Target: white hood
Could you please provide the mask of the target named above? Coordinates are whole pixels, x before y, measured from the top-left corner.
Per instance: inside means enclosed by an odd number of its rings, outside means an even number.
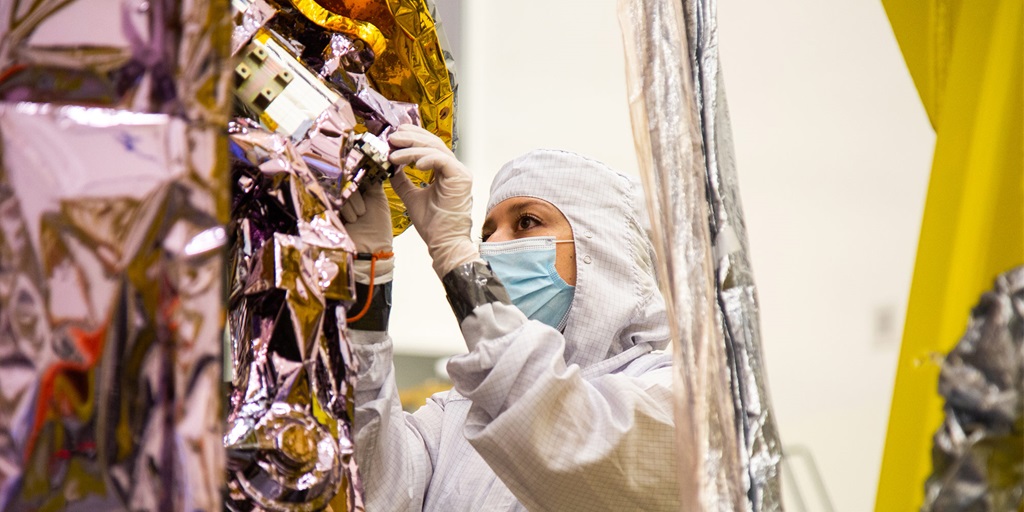
[[[575,240],[577,276],[575,294],[564,331],[566,364],[579,364],[587,377],[608,373],[654,349],[664,349],[670,338],[665,306],[654,273],[654,250],[644,228],[649,223],[643,208],[643,194],[639,181],[618,173],[601,163],[570,152],[551,150],[534,150],[504,165],[493,180],[487,211],[505,199],[523,196],[540,198],[556,206],[570,222]]]

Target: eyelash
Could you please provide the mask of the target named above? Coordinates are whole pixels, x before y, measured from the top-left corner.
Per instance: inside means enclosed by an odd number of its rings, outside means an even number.
[[[516,220],[516,229],[531,229],[529,228],[521,228],[520,226],[524,219],[529,219],[537,225],[541,224],[540,220],[534,216],[527,213],[522,213]],[[536,227],[535,225],[530,227]]]
[[[527,213],[521,213],[515,222],[515,230],[523,230],[530,229],[537,226],[542,224],[540,220],[535,216],[531,214]],[[520,225],[524,219],[528,219],[537,225],[526,228],[521,228]],[[479,241],[484,242],[490,237],[492,233],[483,234],[479,237]]]

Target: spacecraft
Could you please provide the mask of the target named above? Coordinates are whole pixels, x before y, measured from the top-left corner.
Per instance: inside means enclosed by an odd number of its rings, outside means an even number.
[[[400,123],[418,123],[454,145],[455,74],[429,0],[234,0],[228,5],[168,0],[129,0],[113,4],[81,0],[42,1],[0,7],[0,338],[0,390],[0,510],[79,509],[130,510],[362,510],[361,489],[350,436],[354,369],[346,335],[345,312],[355,299],[351,266],[355,251],[336,212],[351,195],[392,175],[387,138]],[[395,234],[410,225],[400,200],[389,190]],[[412,181],[429,182],[431,174],[406,168]]]

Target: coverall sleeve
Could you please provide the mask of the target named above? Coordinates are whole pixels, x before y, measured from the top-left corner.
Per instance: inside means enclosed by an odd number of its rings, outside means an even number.
[[[498,303],[479,305],[461,324],[470,352],[451,359],[447,368],[457,391],[473,401],[465,429],[466,438],[520,501],[531,511],[600,510],[678,510],[679,506],[674,438],[670,367],[658,368],[636,376],[614,373],[587,380],[582,377],[578,365],[566,366],[563,356],[565,341],[561,333],[539,322],[527,320],[514,306]]]
[[[392,340],[386,332],[349,330],[349,334],[359,367],[355,395],[355,454],[364,488],[364,496],[367,510],[394,511],[421,511],[436,457],[442,423],[443,405],[431,399],[413,415],[402,410],[394,373]]]

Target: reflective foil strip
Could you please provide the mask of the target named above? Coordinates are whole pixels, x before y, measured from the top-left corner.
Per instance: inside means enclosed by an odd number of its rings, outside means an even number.
[[[0,105],[0,388],[0,510],[76,509],[117,510],[220,510],[224,461],[221,443],[221,337],[223,322],[223,250],[227,238],[217,206],[223,204],[221,129],[200,128],[169,116],[108,109],[25,103]]]
[[[700,113],[707,175],[707,191],[712,214],[710,228],[715,260],[716,292],[729,362],[735,414],[741,431],[741,460],[749,479],[747,492],[753,512],[781,510],[780,464],[782,459],[782,448],[768,391],[762,353],[757,296],[749,255],[745,223],[740,199],[728,110],[719,60],[716,0],[683,0],[690,61]]]
[[[676,392],[676,423],[679,457],[681,502],[685,511],[736,511],[748,508],[742,486],[743,481],[724,343],[716,321],[716,302],[705,184],[706,179],[700,129],[700,113],[696,106],[681,7],[677,1],[665,0],[650,1],[626,0],[620,2],[620,18],[624,36],[632,123],[639,162],[653,228],[653,240],[658,256],[659,275],[667,304],[674,341]]]
[[[970,322],[963,337],[943,361],[938,386],[939,393],[945,398],[945,422],[934,435],[933,471],[926,484],[923,512],[962,512],[978,510],[1007,511],[1020,510],[1024,504],[1024,372],[1024,266],[1006,272],[996,279],[994,289],[984,294],[972,311]]]
[[[98,4],[87,0],[43,0],[36,2],[3,2],[0,11],[0,100],[88,104],[144,112],[171,114],[189,121],[222,126],[227,120],[230,74],[226,65],[230,39],[230,31],[226,0],[218,2],[181,2],[177,0],[128,0]]]
[[[315,172],[308,168],[300,151],[284,136],[266,130],[250,120],[238,119],[230,124],[233,175],[236,185],[232,218],[231,281],[228,326],[233,375],[228,431],[224,441],[229,457],[229,509],[250,511],[255,506],[269,510],[318,510],[330,504],[351,511],[363,510],[361,486],[353,454],[350,414],[356,369],[346,335],[346,305],[353,301],[354,277],[349,270],[356,249],[345,231],[327,193],[320,186]]]

